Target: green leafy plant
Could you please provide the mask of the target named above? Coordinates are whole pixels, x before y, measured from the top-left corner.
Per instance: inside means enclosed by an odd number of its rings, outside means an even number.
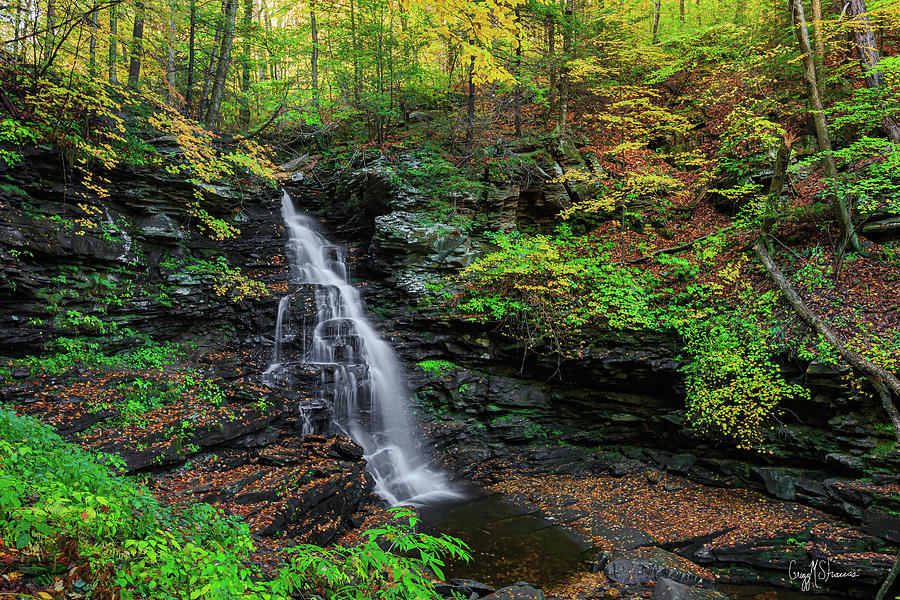
[[[416,364],[425,372],[434,377],[443,375],[459,367],[450,361],[442,360],[424,360]]]
[[[293,550],[290,568],[283,576],[283,581],[298,588],[311,591],[331,600],[365,600],[369,599],[398,600],[438,598],[431,576],[443,579],[443,569],[446,557],[468,560],[470,556],[467,547],[463,542],[445,535],[438,537],[414,532],[419,519],[413,510],[402,507],[390,510],[394,521],[365,533],[361,542],[353,547],[336,546],[324,549],[313,546],[301,546]]]
[[[52,561],[62,543],[76,542],[77,553],[91,567],[93,592],[131,599],[287,600],[297,595],[333,599],[438,599],[431,579],[441,576],[445,558],[468,559],[466,546],[455,538],[416,533],[417,517],[407,509],[393,509],[394,521],[366,532],[356,546],[323,548],[306,544],[289,550],[289,563],[270,576],[249,560],[254,544],[247,525],[236,518],[225,516],[207,504],[177,507],[165,506],[134,479],[115,475],[124,465],[120,459],[91,453],[65,442],[46,425],[0,406],[0,535],[33,556],[47,556]]]

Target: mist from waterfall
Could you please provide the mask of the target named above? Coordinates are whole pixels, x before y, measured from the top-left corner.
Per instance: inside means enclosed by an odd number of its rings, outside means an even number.
[[[365,316],[359,291],[349,283],[347,266],[341,249],[319,234],[314,220],[297,211],[290,194],[283,192],[282,213],[288,235],[287,252],[293,285],[311,285],[315,295],[316,317],[302,322],[303,362],[322,368],[321,393],[332,403],[335,427],[362,446],[369,470],[375,481],[375,492],[391,504],[421,504],[459,496],[442,472],[431,468],[408,415],[409,394],[401,378],[400,366],[392,349],[378,334]],[[293,292],[280,299],[277,318],[273,359],[263,379],[271,378],[282,366],[285,321],[291,306]]]

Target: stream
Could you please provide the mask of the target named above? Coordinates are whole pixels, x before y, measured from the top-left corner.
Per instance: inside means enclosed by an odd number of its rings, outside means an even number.
[[[540,587],[547,587],[562,582],[583,569],[590,554],[590,547],[540,514],[519,509],[505,502],[497,495],[480,495],[466,500],[425,506],[419,509],[427,528],[434,533],[444,533],[464,540],[470,547],[473,557],[470,562],[456,561],[448,565],[445,574],[448,578],[460,578],[473,579],[498,588],[519,581],[528,581]]]
[[[282,193],[282,214],[288,235],[286,252],[291,269],[291,291],[279,301],[272,359],[262,378],[269,385],[298,364],[319,370],[318,398],[333,407],[333,431],[349,436],[361,446],[378,495],[389,505],[414,505],[419,509],[426,532],[456,536],[470,545],[472,561],[452,561],[445,569],[446,578],[472,579],[498,588],[523,580],[547,590],[587,571],[596,552],[591,544],[535,510],[534,505],[521,508],[476,488],[463,490],[463,485],[452,483],[448,475],[433,465],[409,417],[409,394],[402,381],[400,365],[391,346],[382,339],[366,317],[360,294],[349,282],[347,265],[341,248],[321,235],[314,220],[298,211],[290,194]],[[799,591],[757,586],[721,586],[721,590],[736,600],[798,600],[809,596]],[[315,317],[292,318],[292,307],[302,298],[314,298]],[[816,595],[822,600],[837,600],[833,596]],[[293,357],[285,349],[290,346],[295,350]]]

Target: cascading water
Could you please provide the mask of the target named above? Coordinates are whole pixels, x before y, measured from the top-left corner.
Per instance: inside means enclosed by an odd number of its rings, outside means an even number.
[[[382,340],[363,314],[359,291],[349,284],[346,265],[341,249],[332,244],[316,231],[314,221],[297,211],[290,196],[285,191],[282,198],[282,213],[288,234],[287,252],[294,284],[313,287],[317,316],[300,324],[303,362],[322,369],[321,394],[332,402],[335,426],[362,446],[378,494],[391,504],[425,504],[434,500],[459,497],[442,473],[429,468],[429,463],[411,432],[411,422],[407,415],[408,393],[400,378],[399,365],[390,346]],[[263,377],[269,383],[283,366],[283,346],[293,291],[279,301],[273,360]]]

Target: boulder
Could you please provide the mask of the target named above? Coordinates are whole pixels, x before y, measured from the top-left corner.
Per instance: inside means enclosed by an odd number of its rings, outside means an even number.
[[[892,512],[873,507],[868,509],[863,513],[862,520],[862,528],[868,534],[883,538],[895,543],[900,543],[900,514],[894,511]]]
[[[459,270],[471,264],[479,254],[477,245],[465,231],[453,225],[436,222],[429,213],[404,211],[400,210],[375,218],[375,230],[371,249],[377,264],[384,270],[392,275],[400,287],[415,298],[423,296],[427,291],[427,285],[440,279],[442,273]]]
[[[704,588],[691,587],[667,578],[662,578],[658,581],[651,600],[728,600],[728,596],[717,590]]]
[[[473,580],[467,579],[454,578],[446,582],[442,582],[435,585],[435,591],[441,596],[445,598],[453,598],[455,593],[466,598],[480,598],[488,595],[494,593],[496,589],[488,585]]]
[[[542,591],[534,587],[530,584],[526,582],[518,582],[516,584],[502,588],[485,597],[492,600],[545,600],[545,596]]]
[[[614,553],[612,558],[604,568],[603,572],[611,580],[617,583],[630,584],[643,584],[657,581],[662,578],[670,579],[686,585],[697,586],[711,586],[714,582],[704,569],[693,563],[679,556],[658,548],[637,548]]]

